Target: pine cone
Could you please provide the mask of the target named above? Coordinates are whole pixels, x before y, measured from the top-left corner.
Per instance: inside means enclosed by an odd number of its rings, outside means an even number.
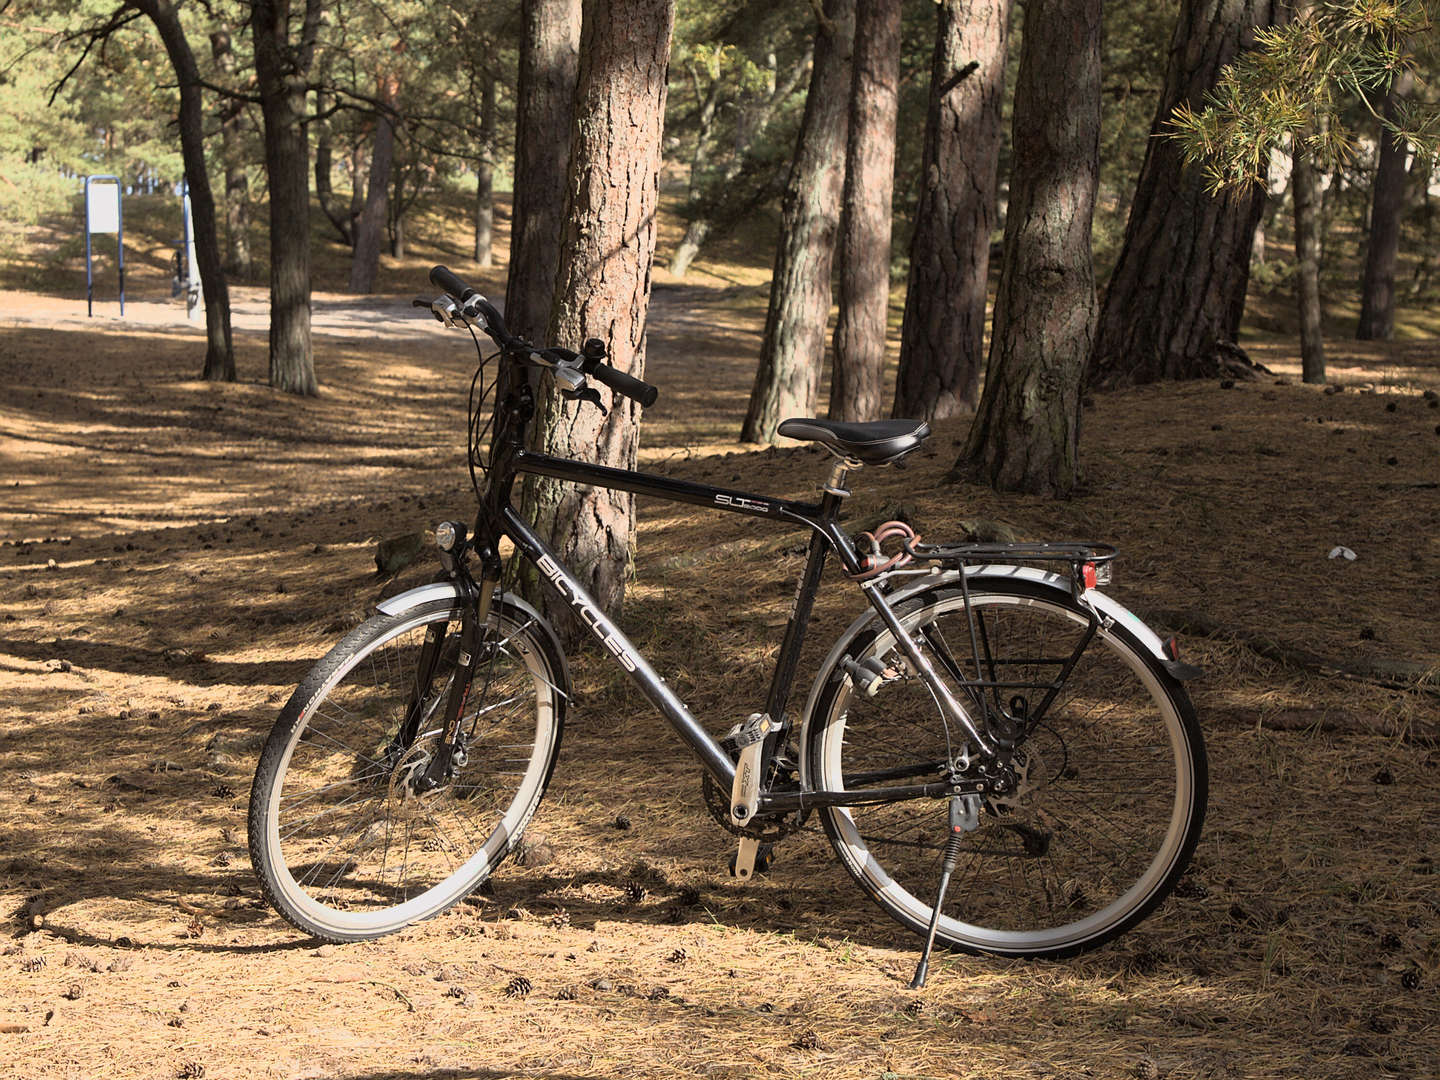
[[[625,884],[625,894],[627,902],[634,904],[640,903],[647,896],[647,891],[643,883],[637,879],[632,878]]]
[[[523,998],[532,992],[533,986],[530,980],[523,976],[516,976],[505,986],[504,995],[511,998]]]

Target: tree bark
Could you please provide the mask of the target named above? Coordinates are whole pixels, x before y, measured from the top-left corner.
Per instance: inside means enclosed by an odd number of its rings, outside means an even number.
[[[831,420],[866,421],[880,417],[890,282],[890,258],[895,141],[898,101],[901,0],[858,0],[857,9],[846,167],[840,234],[840,293],[829,411]]]
[[[1381,127],[1379,158],[1374,182],[1365,265],[1361,289],[1361,312],[1356,334],[1358,340],[1390,339],[1394,328],[1395,273],[1398,260],[1400,222],[1405,202],[1407,146],[1404,140],[1396,139],[1388,127]],[[1396,122],[1398,105],[1408,91],[1411,79],[1408,72],[1394,82],[1385,96],[1382,112],[1387,123]]]
[[[322,0],[307,0],[299,40],[290,43],[289,4],[283,0],[253,0],[251,23],[264,124],[265,157],[270,198],[270,288],[269,385],[287,392],[309,395],[317,393],[311,342],[308,152],[305,128],[307,84],[323,5]]]
[[[674,12],[673,0],[586,0],[564,227],[550,340],[575,346],[592,334],[606,341],[610,364],[640,379],[644,372],[645,331],[655,239],[668,59]],[[629,493],[570,485],[536,477],[528,480],[524,500],[531,519],[612,619],[618,616],[630,559],[634,517],[633,498]],[[638,441],[639,405],[612,394],[607,417],[592,406],[567,401],[546,385],[536,414],[535,447],[548,454],[587,457],[618,468],[634,468]],[[568,645],[582,639],[585,632],[569,606],[546,591],[547,612]]]
[[[786,418],[813,415],[825,350],[825,328],[831,304],[831,274],[843,181],[849,116],[848,107],[856,0],[827,0],[817,29],[813,65],[802,123],[782,205],[782,216],[762,349],[741,436],[745,441],[775,443],[777,426]]]
[[[493,266],[494,169],[497,116],[496,79],[487,72],[483,77],[481,92],[480,149],[476,164],[476,186],[474,258],[478,266],[485,268]]]
[[[207,343],[202,377],[216,381],[232,381],[236,379],[228,288],[223,272],[213,196],[204,154],[204,114],[199,72],[195,58],[182,27],[177,9],[167,0],[128,0],[130,6],[144,14],[155,26],[176,74],[180,93],[179,126],[182,155],[190,198],[197,262],[205,306]]]
[[[1304,148],[1293,153],[1291,179],[1295,231],[1295,248],[1297,260],[1297,293],[1302,362],[1302,378],[1305,383],[1322,384],[1326,381],[1322,320],[1322,305],[1319,281],[1320,256],[1318,210],[1318,181],[1310,154]]]
[[[1212,197],[1199,169],[1185,169],[1178,144],[1166,136],[1172,111],[1183,102],[1198,111],[1225,66],[1254,41],[1254,30],[1274,24],[1278,0],[1184,0],[1171,45],[1164,86],[1137,184],[1120,257],[1111,276],[1098,325],[1089,378],[1101,386],[1212,376],[1221,369],[1222,358],[1237,339],[1248,284],[1252,234],[1264,207],[1264,192],[1259,187]]]
[[[353,252],[347,291],[358,294],[367,294],[374,291],[382,239],[388,219],[388,197],[395,142],[395,124],[392,112],[383,111],[376,114],[374,138],[365,206],[355,224]],[[384,105],[393,106],[398,96],[398,83],[393,75],[381,74],[378,80],[378,97]]]
[[[581,0],[523,0],[511,240],[504,313],[509,331],[538,344],[544,344],[550,318],[557,270],[570,146],[581,20]]]
[[[1068,494],[1079,480],[1078,445],[1081,379],[1094,336],[1096,307],[1091,248],[1091,227],[1097,183],[1100,116],[1100,0],[1027,0],[1013,118],[1013,161],[1004,242],[1004,264],[997,298],[986,386],[961,462],[998,489],[1055,495]]]
[[[224,270],[243,279],[248,279],[252,272],[252,259],[249,235],[250,222],[248,177],[242,142],[244,134],[250,128],[243,102],[227,101],[219,110],[222,159],[225,177],[225,202],[226,244]],[[210,35],[213,58],[219,71],[230,81],[235,77],[235,59],[231,36],[228,30],[219,30]]]
[[[937,6],[937,32],[932,64],[920,195],[910,249],[910,264],[893,416],[940,420],[975,408],[983,359],[990,235],[995,226],[998,163],[1011,0],[945,0]]]

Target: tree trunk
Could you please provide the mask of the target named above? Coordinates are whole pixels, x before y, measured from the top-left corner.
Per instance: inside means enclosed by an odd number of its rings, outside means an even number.
[[[1027,0],[1013,118],[1013,160],[1004,243],[1004,264],[997,298],[986,387],[961,460],[997,489],[1056,495],[1068,494],[1079,480],[1078,443],[1081,377],[1095,334],[1096,305],[1091,250],[1091,227],[1098,176],[1101,0]]]
[[[291,44],[287,15],[289,4],[271,0],[254,0],[250,11],[256,69],[264,119],[265,156],[270,200],[270,292],[269,385],[287,392],[312,395],[317,392],[311,345],[308,155],[304,121],[308,77],[323,5],[322,0],[307,0],[299,43]]]
[[[814,415],[825,348],[825,328],[831,304],[831,274],[843,182],[856,0],[827,0],[817,30],[813,64],[804,115],[786,188],[763,344],[741,437],[745,441],[776,443],[776,428],[785,418]]]
[[[365,206],[355,225],[353,253],[347,291],[358,294],[367,294],[374,291],[382,238],[388,219],[388,199],[395,140],[395,123],[392,113],[383,111],[377,115]],[[398,82],[393,76],[382,74],[378,81],[379,98],[383,104],[393,107],[398,95]]]
[[[1164,86],[1137,185],[1121,253],[1109,283],[1099,321],[1090,373],[1091,380],[1105,386],[1211,376],[1221,370],[1222,357],[1237,339],[1248,284],[1252,234],[1264,206],[1264,191],[1255,187],[1217,197],[1206,193],[1206,180],[1198,168],[1184,168],[1178,143],[1166,136],[1172,111],[1182,102],[1199,111],[1224,66],[1253,44],[1255,29],[1271,26],[1276,17],[1277,0],[1184,0],[1171,45]]]
[[[504,313],[509,331],[538,344],[545,344],[555,286],[570,147],[581,18],[581,0],[523,0],[511,240]]]
[[[859,0],[857,10],[848,139],[840,237],[840,293],[829,411],[832,420],[865,421],[881,416],[882,379],[890,287],[890,257],[895,141],[898,100],[901,0]]]
[[[242,140],[249,126],[243,102],[228,101],[219,110],[222,155],[225,177],[226,248],[224,270],[243,279],[248,279],[253,271],[249,234],[248,178]],[[235,74],[235,60],[231,35],[226,29],[211,33],[212,56],[218,69],[228,81],[233,81]]]
[[[478,267],[487,268],[493,265],[494,172],[497,107],[495,78],[488,73],[483,76],[481,99],[480,138],[481,145],[476,167],[475,241],[474,257]]]
[[[690,164],[688,187],[687,227],[667,269],[673,275],[683,277],[697,254],[709,229],[709,221],[703,221],[702,199],[703,179],[708,166],[712,145],[711,134],[717,113],[722,85],[719,77],[723,53],[717,50],[710,55],[708,75],[711,80],[707,91],[702,98],[699,91],[699,75],[692,60],[690,75],[700,106],[697,118],[696,141]]]
[[[938,25],[932,64],[920,193],[910,249],[910,265],[893,417],[941,419],[975,408],[983,359],[990,235],[995,226],[1001,118],[1011,0],[945,0],[937,6]]]
[[[340,241],[352,249],[355,244],[354,227],[364,203],[357,206],[355,196],[363,190],[356,171],[352,191],[351,207],[346,213],[338,208],[332,186],[333,156],[332,129],[328,118],[323,117],[329,106],[329,96],[322,90],[316,89],[316,111],[323,116],[313,122],[315,133],[314,171],[316,196],[323,213],[333,226]]]
[[[182,155],[190,199],[197,262],[205,305],[207,344],[202,377],[217,381],[236,380],[228,289],[223,273],[213,197],[204,154],[204,114],[199,72],[192,49],[184,33],[177,9],[167,0],[130,0],[130,5],[147,16],[156,27],[176,74],[180,93],[179,126]]]
[[[1324,348],[1322,328],[1322,305],[1319,281],[1320,254],[1318,216],[1318,183],[1311,156],[1307,150],[1301,149],[1293,153],[1291,179],[1295,229],[1295,246],[1297,261],[1297,291],[1302,360],[1302,378],[1305,383],[1322,384],[1326,381]]]
[[[644,374],[645,328],[655,241],[668,56],[674,13],[673,0],[586,0],[575,102],[574,139],[550,339],[574,347],[593,334],[606,340],[610,364],[638,378]],[[536,477],[528,479],[524,499],[530,518],[612,618],[618,617],[629,564],[634,515],[633,498],[629,493],[570,485]],[[542,389],[536,420],[535,447],[545,453],[590,458],[614,467],[633,468],[638,444],[639,405],[611,394],[607,417],[592,406],[566,401],[547,384]],[[547,613],[569,645],[583,638],[584,630],[568,605],[546,592]]]
[[[1379,159],[1375,176],[1365,265],[1361,289],[1361,311],[1356,337],[1361,340],[1390,339],[1394,327],[1394,281],[1398,255],[1401,217],[1405,201],[1407,147],[1404,140],[1396,139],[1388,127],[1381,127]],[[1407,72],[1391,86],[1384,99],[1383,116],[1391,124],[1397,120],[1399,104],[1409,89],[1411,78]]]

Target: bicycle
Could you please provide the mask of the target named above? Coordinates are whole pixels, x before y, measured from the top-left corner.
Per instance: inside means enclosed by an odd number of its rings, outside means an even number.
[[[250,801],[249,848],[267,900],[294,926],[327,942],[373,939],[448,908],[481,884],[516,846],[551,778],[571,694],[567,661],[556,634],[537,609],[502,588],[502,538],[551,585],[701,762],[708,809],[739,841],[732,872],[748,879],[770,846],[818,815],[833,849],[853,880],[891,916],[926,938],[914,985],[922,985],[933,945],[1007,956],[1066,956],[1103,944],[1132,927],[1162,902],[1185,870],[1202,828],[1207,792],[1205,744],[1183,681],[1200,671],[1103,591],[1117,549],[1097,543],[925,544],[901,521],[852,538],[837,524],[852,470],[896,462],[923,444],[929,426],[906,419],[849,424],[809,418],[784,421],[781,434],[822,445],[836,458],[815,504],[543,455],[525,447],[539,384],[524,369],[544,369],[568,399],[604,408],[593,382],[649,406],[659,391],[605,363],[604,344],[592,338],[581,351],[536,348],[510,335],[494,306],[443,266],[429,276],[443,295],[423,305],[445,324],[470,330],[480,361],[470,391],[470,465],[479,507],[472,527],[445,521],[435,529],[442,570],[437,580],[379,603],[377,613],[340,640],[296,688],[261,752]],[[510,502],[520,475],[547,476],[809,528],[808,552],[764,707],[714,739]],[[827,557],[835,557],[868,605],[829,650],[799,711],[789,708],[800,652]],[[499,350],[487,358],[476,330],[485,332]]]

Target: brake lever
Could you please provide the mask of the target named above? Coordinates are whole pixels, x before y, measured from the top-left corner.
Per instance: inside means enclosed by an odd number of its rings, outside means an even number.
[[[459,309],[453,300],[448,296],[442,296],[428,302],[422,298],[416,298],[412,300],[412,306],[429,309],[436,320],[450,328],[454,328],[464,325]]]
[[[608,411],[603,404],[597,390],[591,387],[587,387],[578,391],[562,390],[562,396],[569,400],[592,404],[600,410],[603,416],[608,416]]]

